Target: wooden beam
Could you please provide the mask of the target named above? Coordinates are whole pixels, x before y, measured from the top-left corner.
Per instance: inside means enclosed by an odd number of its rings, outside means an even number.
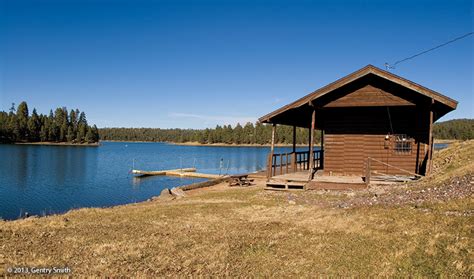
[[[267,165],[267,180],[268,182],[273,175],[273,160],[274,150],[275,140],[276,124],[272,124],[272,131],[271,146],[271,150],[268,156]]]
[[[432,166],[433,138],[432,132],[433,120],[434,119],[433,115],[433,111],[434,99],[431,99],[431,103],[429,107],[429,130],[428,149],[428,161],[426,167],[426,171],[425,175],[429,175],[431,171]]]
[[[272,126],[272,130],[271,145],[271,152],[273,155],[274,151],[275,139],[276,128],[276,124],[273,124]]]
[[[313,108],[311,125],[310,132],[310,143],[309,154],[309,176],[310,181],[312,178],[312,174],[314,166],[314,155],[313,151],[314,149],[314,136],[315,122],[315,118],[316,110],[314,109]]]
[[[320,146],[321,144],[320,149],[321,150],[320,157],[321,155],[320,160],[320,169],[323,169],[324,167],[324,130],[321,130],[321,133],[320,137],[321,137],[320,141],[321,139]]]
[[[308,127],[308,156],[305,168],[308,169],[310,168],[310,155],[309,155],[311,148],[311,127],[312,126]]]
[[[293,129],[293,151],[291,155],[291,169],[294,173],[295,172],[297,171],[296,158],[296,127],[294,124]]]
[[[424,110],[418,105],[417,104],[416,110],[415,127],[416,133],[415,133],[416,153],[416,160],[415,173],[420,174],[420,147],[420,141],[422,137],[422,135],[420,131],[420,126],[422,126],[420,122],[420,118],[422,118]]]
[[[296,126],[293,126],[293,149],[292,151],[293,153],[296,152]]]

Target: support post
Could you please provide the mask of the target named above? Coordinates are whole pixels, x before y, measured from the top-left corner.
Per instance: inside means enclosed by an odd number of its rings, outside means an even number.
[[[271,144],[271,148],[267,164],[267,182],[272,177],[273,173],[273,160],[274,150],[275,140],[276,124],[272,124],[272,131]]]
[[[293,148],[291,156],[291,169],[294,173],[295,172],[297,171],[296,156],[296,127],[294,124],[293,129]]]
[[[320,154],[320,169],[323,169],[324,167],[324,131],[325,130],[321,129],[321,136],[320,134],[321,139]]]
[[[293,126],[293,147],[292,151],[293,153],[296,152],[296,126]]]
[[[274,151],[275,139],[276,128],[276,124],[272,124],[272,130],[271,145],[271,152],[273,155]]]
[[[423,111],[418,104],[416,107],[415,132],[416,130],[415,135],[416,151],[416,161],[415,172],[416,174],[420,174],[421,173],[420,168],[420,141],[421,137],[420,128],[420,117],[424,116],[423,115]]]
[[[314,164],[314,152],[313,154],[314,148],[314,139],[315,119],[315,113],[317,112],[313,108],[311,125],[310,132],[310,138],[309,157],[309,178],[311,181],[313,172]]]
[[[307,158],[304,159],[308,160],[306,162],[306,166],[305,164],[306,169],[309,169],[310,167],[310,158],[311,142],[311,123],[309,128],[308,126],[308,151]]]
[[[432,161],[433,143],[433,139],[432,130],[434,116],[433,113],[433,109],[434,99],[431,99],[431,101],[429,109],[429,130],[428,149],[428,161],[426,167],[427,168],[426,173],[425,175],[429,175],[431,171],[432,165]]]

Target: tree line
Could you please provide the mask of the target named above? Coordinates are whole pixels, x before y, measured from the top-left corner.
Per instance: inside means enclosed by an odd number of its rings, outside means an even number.
[[[226,144],[271,144],[272,127],[269,125],[264,125],[258,122],[254,124],[249,122],[243,126],[238,123],[233,127],[230,125],[218,125],[214,128],[200,129],[171,129],[149,128],[103,128],[99,130],[100,135],[102,140],[135,141],[174,142],[178,143],[189,142],[197,142],[203,144],[223,143]],[[293,128],[290,126],[277,126],[275,137],[275,142],[279,144],[291,144],[293,141]],[[300,128],[296,128],[296,144],[307,144],[309,140],[309,134],[308,129]],[[320,142],[320,131],[315,132],[315,142]]]
[[[435,123],[433,130],[433,134],[435,138],[442,139],[448,139],[465,140],[474,139],[474,119],[453,119],[455,120],[444,121],[446,122]]]
[[[99,130],[100,134],[102,140],[135,141],[168,142],[174,142],[178,143],[189,142],[198,142],[202,144],[224,143],[229,144],[271,144],[271,125],[265,125],[258,123],[248,123],[243,126],[239,123],[233,127],[230,125],[218,125],[214,128],[202,129],[171,129],[149,128],[103,128]],[[435,138],[440,139],[454,139],[465,140],[474,138],[474,119],[458,119],[434,124],[433,133]],[[275,138],[275,142],[279,144],[291,144],[293,140],[293,128],[290,126],[277,126]],[[302,128],[297,128],[296,133],[296,144],[308,144],[309,138],[308,129]],[[320,142],[320,131],[315,131],[315,142]]]
[[[76,109],[69,112],[66,107],[57,108],[54,112],[50,110],[49,115],[38,114],[35,108],[30,115],[27,103],[23,102],[16,107],[13,103],[8,113],[0,110],[0,142],[59,142],[82,143],[93,143],[99,141],[99,132],[97,127],[88,125],[85,113]]]
[[[100,140],[139,141],[166,142],[182,143],[187,142],[197,142],[203,144],[223,143],[228,144],[271,144],[272,126],[259,123],[247,123],[243,126],[239,123],[233,127],[229,125],[218,125],[214,128],[202,129],[171,129],[149,128],[103,128],[99,130],[95,125],[88,125],[85,113],[77,109],[68,111],[65,107],[58,108],[54,111],[50,110],[49,115],[38,114],[35,108],[29,115],[27,102],[22,102],[17,107],[13,104],[9,112],[0,111],[0,142],[53,142],[90,143],[97,142],[100,134]],[[434,124],[433,132],[436,139],[452,139],[465,140],[474,138],[474,119],[457,119]],[[293,140],[293,128],[289,126],[278,126],[275,135],[275,142],[279,144],[291,144]],[[296,128],[296,144],[308,144],[309,138],[309,130],[304,128]],[[320,142],[320,131],[315,132],[315,142]]]

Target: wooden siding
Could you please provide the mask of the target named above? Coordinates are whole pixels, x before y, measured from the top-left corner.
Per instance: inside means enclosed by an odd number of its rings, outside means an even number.
[[[369,157],[408,171],[415,173],[417,169],[417,153],[418,144],[413,141],[412,150],[408,153],[399,153],[394,150],[395,143],[394,137],[390,137],[386,149],[385,146],[386,142],[384,134],[372,135],[336,134],[325,134],[324,168],[325,172],[331,172],[343,174],[347,174],[364,175],[367,157]],[[388,167],[380,163],[372,161],[371,166],[372,171],[388,174],[406,174],[397,169]],[[425,144],[420,144],[420,154],[425,154]]]
[[[429,173],[432,137],[431,132],[432,123],[450,111],[456,108],[457,102],[432,90],[372,66],[369,65],[300,99],[260,118],[260,122],[295,126],[307,128],[312,127],[324,131],[324,171],[340,173],[364,175],[368,157],[392,165],[396,168],[391,168],[375,161],[371,163],[373,170],[383,173],[391,174],[402,173],[397,167],[414,173],[423,174]],[[395,152],[395,138],[397,134],[403,134],[413,143],[410,153]],[[388,134],[390,141],[384,140]]]
[[[415,105],[415,104],[404,99],[394,95],[379,88],[375,87],[371,85],[367,85],[359,89],[335,100],[325,105],[324,107],[358,107],[381,106],[398,106]]]
[[[428,124],[424,111],[419,111],[414,107],[366,107],[362,108],[332,108],[324,110],[324,124],[326,128],[324,139],[324,170],[328,172],[364,175],[367,157],[369,157],[408,171],[421,173],[423,161],[426,156],[426,152]],[[412,140],[410,153],[402,153],[394,151],[395,143],[395,138],[392,134],[406,134]],[[388,174],[402,174],[403,172],[376,162],[371,162],[372,170]],[[388,141],[384,140],[387,135],[390,135]]]

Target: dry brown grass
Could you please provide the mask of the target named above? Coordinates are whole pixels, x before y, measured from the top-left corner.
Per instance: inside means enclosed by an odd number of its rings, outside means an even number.
[[[468,277],[473,275],[473,214],[448,214],[452,212],[468,212],[474,208],[472,198],[455,199],[442,203],[426,203],[422,209],[409,206],[367,206],[345,209],[330,207],[330,201],[347,198],[346,194],[309,192],[289,193],[263,191],[263,181],[258,181],[258,185],[250,188],[229,188],[224,185],[218,185],[207,191],[197,191],[185,198],[171,201],[154,201],[102,209],[79,209],[62,215],[0,223],[0,275],[5,273],[7,267],[24,266],[69,266],[73,275],[175,276],[200,275],[259,277],[313,277],[317,275],[367,276],[371,275],[392,276],[424,276],[431,277],[443,275]],[[442,176],[450,172],[461,174],[466,171],[461,163],[450,170],[451,163],[437,166],[437,171],[444,169]],[[454,150],[467,154],[472,151],[472,142]],[[443,151],[437,154],[438,159],[454,152]],[[294,199],[296,204],[288,203]]]

